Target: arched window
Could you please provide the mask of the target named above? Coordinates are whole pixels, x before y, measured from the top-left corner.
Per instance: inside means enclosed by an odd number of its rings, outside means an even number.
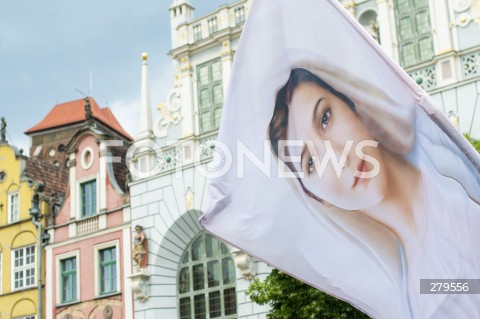
[[[227,246],[210,235],[203,233],[194,239],[185,252],[181,259],[178,276],[179,319],[184,319],[237,318],[236,285],[235,270],[234,263]]]

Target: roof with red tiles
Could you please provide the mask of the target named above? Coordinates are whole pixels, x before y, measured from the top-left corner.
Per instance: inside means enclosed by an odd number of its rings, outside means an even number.
[[[43,183],[43,193],[48,197],[55,195],[57,196],[66,194],[68,186],[68,180],[69,178],[68,169],[63,167],[59,167],[45,161],[29,158],[26,162],[25,170],[24,173],[26,177],[30,178],[35,181]]]
[[[84,99],[81,99],[55,105],[45,117],[44,119],[37,124],[24,132],[28,135],[37,132],[38,132],[71,124],[82,122],[86,120],[85,109],[85,103]],[[89,97],[90,104],[93,117],[128,139],[133,141],[133,139],[123,128],[108,107],[100,108],[95,100],[91,97]]]

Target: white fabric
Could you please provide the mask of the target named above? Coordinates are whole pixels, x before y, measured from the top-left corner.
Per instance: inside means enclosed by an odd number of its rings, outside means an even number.
[[[336,0],[262,0],[254,2],[244,28],[235,60],[223,111],[219,140],[234,152],[232,164],[225,175],[211,180],[209,188],[210,206],[200,220],[205,229],[235,246],[320,289],[347,301],[376,318],[480,318],[478,295],[419,295],[419,278],[467,279],[480,277],[480,257],[474,245],[480,239],[473,230],[480,229],[480,177],[474,165],[428,116],[436,112],[429,99],[398,66],[382,53],[378,45],[340,6]],[[303,67],[318,75],[337,90],[348,95],[355,103],[358,112],[376,139],[393,152],[407,156],[408,160],[422,171],[425,212],[421,212],[422,241],[415,260],[407,262],[405,248],[393,233],[383,225],[364,215],[333,208],[327,209],[304,194],[296,180],[280,178],[277,173],[277,163],[270,151],[265,160],[271,164],[268,177],[249,160],[239,163],[236,158],[237,142],[242,143],[260,159],[264,159],[267,130],[274,108],[276,92],[287,82],[291,68]],[[240,163],[244,171],[243,178],[237,177]]]

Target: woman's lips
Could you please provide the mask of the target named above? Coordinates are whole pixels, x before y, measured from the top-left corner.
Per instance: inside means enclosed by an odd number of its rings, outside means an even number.
[[[359,164],[356,171],[355,170],[354,178],[354,182],[352,188],[354,188],[358,183],[361,180],[360,177],[364,171],[365,167],[365,160],[362,160]]]

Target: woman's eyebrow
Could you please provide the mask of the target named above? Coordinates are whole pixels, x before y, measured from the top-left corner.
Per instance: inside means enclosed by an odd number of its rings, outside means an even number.
[[[316,124],[317,120],[316,122],[316,116],[318,107],[323,99],[324,99],[324,97],[320,97],[317,101],[315,105],[314,106],[313,110],[312,119],[313,124]]]

